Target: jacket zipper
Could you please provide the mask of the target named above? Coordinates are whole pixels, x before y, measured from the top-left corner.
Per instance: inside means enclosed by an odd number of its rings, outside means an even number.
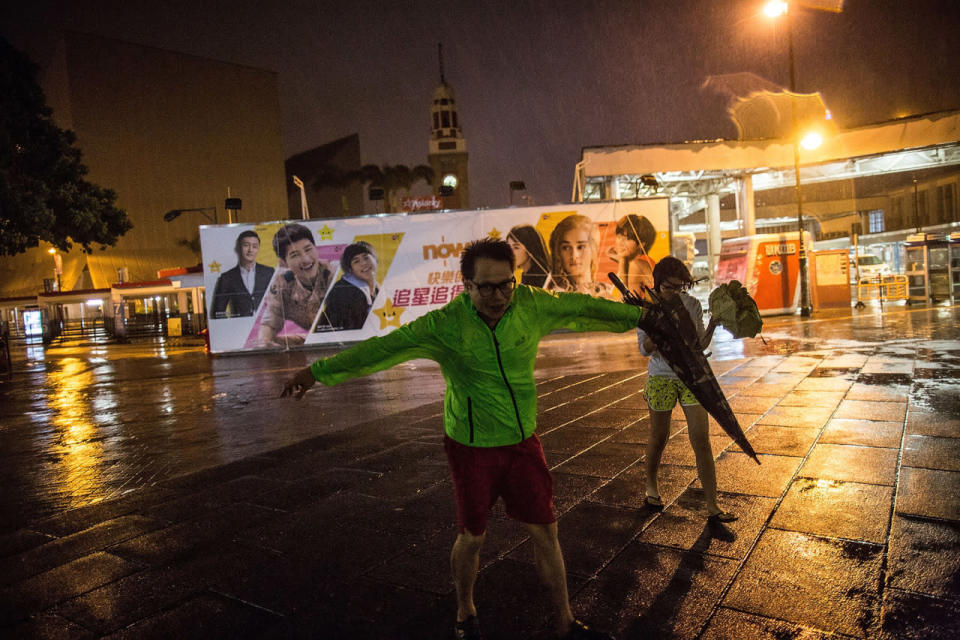
[[[514,393],[506,376],[503,366],[498,342],[494,331],[491,327],[490,329],[493,340],[499,368],[506,387],[511,397],[515,412],[521,443],[524,439],[524,435],[522,423]]]
[[[468,397],[467,399],[468,403],[468,412],[469,434],[469,442],[473,444],[474,438],[474,424],[472,412],[472,398]]]

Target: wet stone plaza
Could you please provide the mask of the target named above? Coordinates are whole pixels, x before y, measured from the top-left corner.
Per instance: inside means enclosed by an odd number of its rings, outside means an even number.
[[[442,444],[442,378],[435,364],[421,360],[333,388],[316,387],[300,403],[278,398],[283,379],[326,351],[210,357],[192,343],[93,344],[82,341],[49,345],[14,344],[12,373],[0,382],[0,638],[451,638],[455,612],[448,552],[456,534],[455,509]],[[554,478],[560,531],[574,613],[619,638],[783,639],[960,637],[960,308],[946,304],[926,307],[891,306],[767,320],[761,339],[739,341],[718,330],[709,360],[762,465],[756,466],[715,423],[710,427],[721,503],[740,518],[728,524],[708,523],[682,414],[677,410],[660,471],[663,511],[652,511],[644,502],[643,456],[650,425],[642,395],[647,369],[633,334],[560,334],[543,341],[538,362],[539,432]],[[530,540],[497,505],[483,550],[476,597],[485,634],[490,639],[551,638],[548,600],[536,577]]]

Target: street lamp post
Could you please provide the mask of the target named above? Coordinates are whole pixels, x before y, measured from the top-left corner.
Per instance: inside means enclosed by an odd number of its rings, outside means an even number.
[[[58,293],[62,291],[61,276],[62,278],[62,258],[55,247],[47,250],[53,257],[55,268],[55,272],[57,284],[57,291]]]
[[[796,94],[796,74],[793,41],[792,16],[788,3],[781,0],[768,3],[766,11],[772,18],[786,13],[788,40],[789,87],[791,94],[792,137],[792,145],[795,175],[795,196],[797,207],[798,245],[798,276],[800,287],[800,308],[801,316],[810,316],[812,310],[810,304],[807,277],[807,258],[804,240],[804,230],[802,196],[802,188],[800,178],[800,135],[797,117]]]

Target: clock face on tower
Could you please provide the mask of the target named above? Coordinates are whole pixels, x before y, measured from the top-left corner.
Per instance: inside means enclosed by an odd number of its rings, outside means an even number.
[[[458,186],[458,181],[457,176],[452,174],[448,174],[443,177],[442,181],[442,185],[454,189]]]

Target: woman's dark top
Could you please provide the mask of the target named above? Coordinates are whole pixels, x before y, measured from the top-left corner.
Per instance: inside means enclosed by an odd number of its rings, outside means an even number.
[[[364,292],[341,277],[331,288],[327,294],[325,307],[318,324],[318,330],[354,330],[362,328],[371,307]],[[375,298],[379,290],[377,287],[372,297]]]

